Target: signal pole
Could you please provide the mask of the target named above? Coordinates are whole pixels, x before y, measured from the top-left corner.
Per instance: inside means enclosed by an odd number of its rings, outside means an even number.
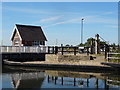
[[[82,18],[81,21],[81,44],[83,44],[83,22],[84,18]]]

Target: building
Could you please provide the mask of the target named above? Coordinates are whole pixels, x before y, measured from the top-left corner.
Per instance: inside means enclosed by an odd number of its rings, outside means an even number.
[[[16,24],[13,30],[12,37],[11,35],[12,46],[34,46],[45,45],[45,41],[47,41],[47,40],[43,32],[41,27],[39,26],[24,25],[22,25]]]

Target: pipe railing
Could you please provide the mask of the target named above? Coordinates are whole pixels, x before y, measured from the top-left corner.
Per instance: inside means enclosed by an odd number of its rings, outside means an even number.
[[[46,46],[23,46],[21,47],[17,46],[19,47],[15,46],[0,46],[0,52],[3,53],[48,53],[48,47]]]
[[[120,53],[116,53],[108,52],[107,55],[107,61],[109,61],[111,59],[117,60],[115,59],[120,60],[120,57],[119,56],[115,57],[117,56],[109,56],[112,55],[120,55]]]

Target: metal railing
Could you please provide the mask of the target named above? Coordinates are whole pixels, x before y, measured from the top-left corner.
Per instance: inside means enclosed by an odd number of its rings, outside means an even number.
[[[111,59],[118,60],[119,59],[120,61],[120,57],[117,57],[113,56],[115,57],[109,55],[120,55],[120,53],[114,53],[108,52],[107,55],[107,61],[109,61]]]
[[[21,46],[23,47],[15,46],[0,46],[0,52],[3,53],[48,53],[48,47],[46,46]]]

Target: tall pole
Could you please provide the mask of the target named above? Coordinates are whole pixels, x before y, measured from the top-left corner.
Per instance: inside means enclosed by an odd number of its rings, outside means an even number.
[[[83,21],[84,19],[82,17],[81,22],[81,45],[83,42]]]

